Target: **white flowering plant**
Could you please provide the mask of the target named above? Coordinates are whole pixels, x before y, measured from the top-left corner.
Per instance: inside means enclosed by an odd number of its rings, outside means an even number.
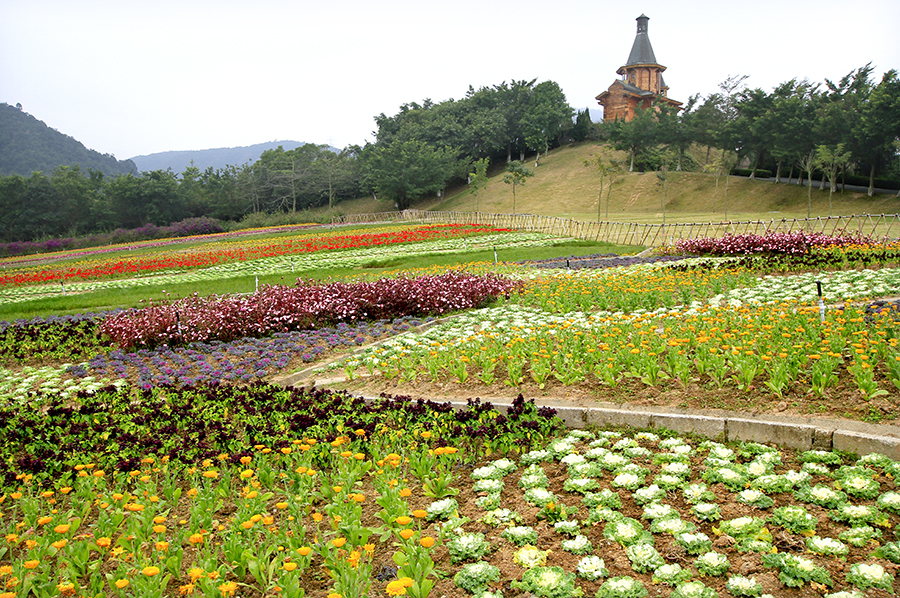
[[[630,545],[626,549],[626,555],[630,561],[633,570],[638,573],[644,573],[653,571],[665,564],[663,558],[654,546],[648,543],[638,543]]]
[[[746,489],[738,492],[736,499],[739,502],[758,509],[768,509],[774,505],[774,499],[773,499],[761,491],[754,489]]]
[[[858,505],[847,503],[840,505],[829,513],[829,517],[836,521],[844,522],[852,526],[856,526],[866,524],[870,524],[881,527],[890,527],[890,522],[888,516],[875,506],[869,505]]]
[[[894,578],[892,574],[885,570],[883,566],[877,563],[857,563],[850,566],[850,570],[847,574],[846,581],[851,584],[864,591],[870,588],[876,588],[881,589],[887,592],[893,593],[893,584]]]
[[[693,514],[699,519],[703,521],[716,521],[721,519],[721,511],[719,505],[715,503],[699,503],[694,505],[692,509]]]
[[[679,517],[667,517],[665,518],[656,519],[651,522],[650,531],[654,533],[662,533],[669,534],[674,536],[681,533],[692,532],[696,529],[696,525],[690,522],[684,520]]]
[[[490,545],[487,541],[484,534],[480,533],[465,533],[453,538],[447,542],[447,548],[453,563],[480,559],[486,555],[490,550]]]
[[[440,500],[432,502],[426,509],[428,520],[446,520],[454,516],[458,513],[459,505],[455,498],[445,498]]]
[[[888,491],[880,495],[876,501],[876,505],[881,509],[892,512],[896,514],[900,514],[900,493],[892,491]]]
[[[827,570],[808,558],[788,553],[768,553],[761,556],[762,564],[767,567],[779,569],[779,580],[787,587],[800,587],[809,581],[828,586],[832,586],[833,582]]]
[[[637,490],[644,482],[644,477],[632,472],[624,472],[616,475],[615,477],[611,482],[611,486],[615,488],[621,488],[633,491]]]
[[[771,494],[777,494],[791,491],[794,487],[795,483],[791,479],[783,475],[765,474],[751,480],[750,485],[751,489],[759,490]]]
[[[630,576],[617,576],[609,579],[600,586],[595,595],[595,598],[643,598],[647,596],[648,592],[645,586],[639,581]]]
[[[654,570],[652,578],[652,583],[657,584],[662,583],[674,586],[690,579],[691,575],[690,571],[683,568],[677,563],[672,563],[663,565]]]
[[[760,518],[748,516],[742,516],[737,518],[722,521],[719,527],[720,532],[736,538],[749,537],[755,536],[763,530],[766,522]]]
[[[840,491],[835,490],[825,485],[818,484],[813,486],[806,485],[801,487],[793,493],[794,498],[800,501],[820,506],[826,508],[835,508],[847,500],[847,495]]]
[[[861,525],[852,527],[839,533],[837,538],[855,547],[863,547],[872,542],[882,538],[882,531],[869,525]]]
[[[537,531],[533,527],[527,526],[514,526],[504,529],[501,533],[501,538],[505,539],[510,542],[518,546],[523,546],[527,544],[536,544],[538,537]]]
[[[460,571],[455,575],[453,579],[456,586],[470,593],[475,594],[482,593],[489,589],[489,585],[500,580],[500,572],[499,568],[483,561],[464,565]]]
[[[699,555],[710,551],[712,547],[712,541],[705,533],[699,532],[686,532],[677,534],[674,537],[676,544],[684,548],[688,555]]]
[[[500,479],[486,478],[488,479],[481,479],[475,482],[472,489],[475,493],[484,492],[490,494],[500,494],[504,487],[504,482]]]
[[[682,494],[687,501],[693,504],[704,502],[711,502],[715,500],[715,496],[712,491],[710,491],[707,485],[703,483],[686,483],[682,489]]]
[[[482,522],[495,527],[505,524],[522,522],[522,517],[516,512],[512,510],[504,508],[497,508],[486,513],[481,519]]]
[[[615,491],[608,489],[604,489],[598,492],[591,492],[584,495],[582,502],[585,506],[591,508],[601,506],[613,509],[621,509],[622,505],[621,498]]]
[[[578,534],[572,539],[562,541],[561,545],[562,549],[576,555],[584,555],[589,553],[593,550],[593,546],[588,538],[582,534]]]
[[[640,522],[632,518],[624,517],[622,518],[608,522],[604,528],[603,536],[626,547],[637,543],[652,543],[653,539],[652,534],[644,529]]]
[[[699,581],[688,581],[677,585],[674,591],[670,594],[670,598],[718,598],[718,594],[714,589],[707,586]]]
[[[557,496],[545,488],[541,487],[535,487],[526,489],[523,497],[526,502],[538,507],[543,507],[550,503],[558,502]]]
[[[609,575],[609,571],[606,567],[603,559],[595,555],[590,555],[582,558],[579,562],[576,568],[576,575],[580,578],[590,581],[596,581]]]
[[[595,478],[568,478],[564,483],[563,488],[565,491],[583,494],[597,490],[601,487],[599,483]]]
[[[809,551],[815,554],[834,556],[840,558],[845,558],[849,552],[848,546],[842,542],[834,538],[817,536],[813,536],[806,539],[806,546]]]
[[[644,519],[654,520],[658,519],[678,517],[679,515],[678,511],[670,505],[658,502],[653,502],[644,506],[642,517]]]
[[[844,491],[851,496],[864,499],[875,499],[880,493],[880,485],[878,481],[865,475],[852,473],[839,479],[835,482],[835,487],[840,490]]]
[[[666,496],[666,490],[655,483],[645,487],[639,488],[633,492],[634,501],[639,505],[643,505],[660,501]]]
[[[818,523],[818,519],[801,506],[797,505],[788,505],[774,509],[768,520],[772,524],[786,529],[794,533],[810,535],[814,532]]]
[[[693,563],[701,575],[712,576],[720,576],[727,572],[730,567],[730,563],[726,555],[716,552],[711,551],[699,556]]]
[[[547,550],[541,550],[532,544],[523,546],[513,554],[513,559],[516,564],[526,569],[531,569],[535,567],[542,566],[546,564],[547,557],[551,551]]]
[[[527,570],[524,574],[521,581],[512,581],[510,585],[514,588],[526,592],[530,592],[538,598],[576,598],[583,595],[583,590],[575,584],[575,574],[566,572],[559,566],[552,567],[540,566]]]
[[[754,578],[741,575],[733,575],[726,581],[726,587],[727,591],[737,598],[746,597],[757,597],[762,595],[763,591],[762,585]]]

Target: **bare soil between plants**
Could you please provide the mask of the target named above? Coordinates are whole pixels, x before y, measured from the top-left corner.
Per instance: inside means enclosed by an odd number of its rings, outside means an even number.
[[[376,396],[382,393],[441,401],[464,401],[477,397],[483,401],[509,403],[520,394],[539,405],[558,407],[588,408],[611,404],[637,408],[655,408],[741,412],[754,415],[771,414],[786,416],[817,417],[873,423],[893,423],[900,415],[900,391],[868,400],[858,390],[849,375],[845,373],[834,387],[828,388],[823,398],[800,390],[789,390],[780,398],[764,387],[754,386],[741,390],[727,384],[721,387],[696,381],[663,380],[655,387],[634,379],[626,379],[615,387],[585,383],[569,386],[553,381],[541,388],[534,384],[511,386],[500,384],[486,385],[468,381],[462,384],[451,381],[440,383],[421,381],[409,383],[377,377],[361,377],[349,382],[342,378],[317,380],[316,385],[366,396]],[[890,380],[876,378],[882,389],[891,386]]]

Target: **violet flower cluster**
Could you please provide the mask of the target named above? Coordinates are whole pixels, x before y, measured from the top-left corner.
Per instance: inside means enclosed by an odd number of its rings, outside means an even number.
[[[280,371],[299,358],[303,362],[315,361],[332,350],[357,347],[377,339],[400,333],[422,324],[423,320],[413,317],[405,317],[390,321],[342,323],[333,328],[277,333],[266,339],[245,338],[233,341],[194,342],[185,347],[160,346],[154,349],[143,349],[133,352],[114,350],[106,354],[97,355],[85,363],[69,367],[65,373],[76,378],[96,376],[134,380],[138,387],[146,390],[157,386],[196,386],[201,384],[246,383],[263,378]]]

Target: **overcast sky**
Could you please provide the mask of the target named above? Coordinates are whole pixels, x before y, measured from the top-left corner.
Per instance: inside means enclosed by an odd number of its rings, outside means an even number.
[[[401,104],[429,98],[436,102],[463,97],[468,89],[525,79],[556,80],[573,108],[598,107],[594,98],[616,80],[615,72],[627,59],[641,12],[650,17],[648,33],[658,61],[665,66],[670,98],[684,101],[692,94],[709,95],[730,75],[748,75],[747,85],[767,90],[794,77],[820,82],[838,78],[872,61],[877,79],[890,68],[900,69],[900,3],[896,0],[669,1],[615,2],[608,0],[493,1],[363,0],[153,0],[3,0],[0,4],[0,102],[21,103],[25,111],[90,148],[123,158],[163,151],[232,147],[285,139],[344,146],[371,141],[375,115],[396,113]]]

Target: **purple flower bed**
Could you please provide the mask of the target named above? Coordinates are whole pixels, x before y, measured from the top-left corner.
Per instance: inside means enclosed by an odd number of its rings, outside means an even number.
[[[185,347],[160,347],[129,352],[114,350],[102,355],[97,355],[85,364],[69,367],[66,373],[75,378],[94,376],[109,378],[128,379],[143,389],[160,386],[194,386],[202,384],[235,383],[247,383],[275,373],[298,361],[311,362],[321,358],[330,351],[356,347],[374,340],[397,334],[427,321],[412,317],[405,317],[390,321],[342,323],[334,327],[274,334],[270,337],[261,339],[247,338],[231,341],[194,342]]]
[[[820,233],[810,233],[799,231],[790,233],[769,232],[764,235],[748,234],[729,234],[719,238],[705,238],[685,239],[677,241],[673,250],[677,253],[685,253],[696,255],[728,256],[733,255],[768,254],[804,254],[815,248],[870,243],[871,239],[858,236],[831,236]]]
[[[46,241],[0,243],[0,257],[46,253],[82,248],[166,238],[216,234],[225,231],[218,219],[205,217],[183,219],[168,226],[158,227],[151,223],[135,229],[117,229],[109,233],[97,234],[85,237],[58,239],[50,239]]]
[[[169,303],[124,312],[105,319],[99,328],[121,348],[184,344],[201,341],[220,340],[226,341],[246,337],[263,337],[274,333],[318,328],[344,322],[390,319],[406,315],[413,316],[434,315],[482,306],[502,294],[508,294],[516,285],[515,281],[492,275],[482,276],[454,272],[446,274],[413,278],[381,279],[373,282],[327,283],[300,281],[294,286],[268,286],[249,296],[202,297],[196,296]]]

